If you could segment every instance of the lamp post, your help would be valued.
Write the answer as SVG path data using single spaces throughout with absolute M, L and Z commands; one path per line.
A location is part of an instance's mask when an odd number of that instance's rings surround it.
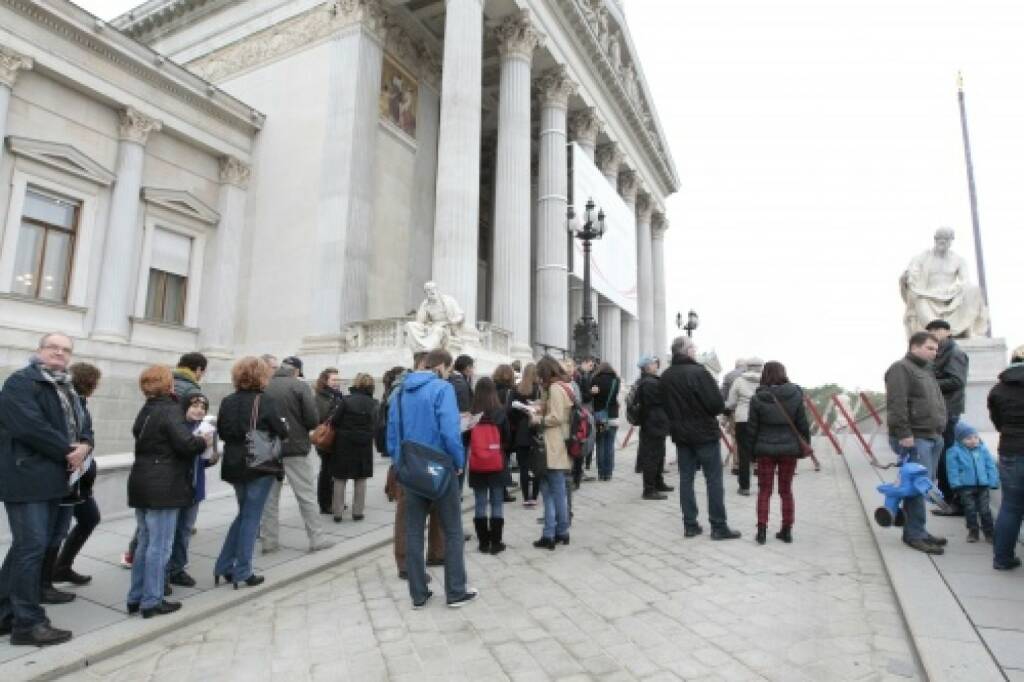
M 568 213 L 569 229 L 577 239 L 581 241 L 584 255 L 583 290 L 583 311 L 581 319 L 574 325 L 574 353 L 577 360 L 596 356 L 599 339 L 597 321 L 593 318 L 591 284 L 591 257 L 592 241 L 600 239 L 605 231 L 605 213 L 600 209 L 595 216 L 595 205 L 593 199 L 589 199 L 585 207 L 585 212 L 582 218 L 582 224 L 577 220 L 573 206 L 569 206 Z
M 682 313 L 678 311 L 676 318 L 676 324 L 678 329 L 685 331 L 688 337 L 692 337 L 693 333 L 697 328 L 699 323 L 699 316 L 695 311 L 690 310 L 687 315 L 686 321 L 684 325 Z

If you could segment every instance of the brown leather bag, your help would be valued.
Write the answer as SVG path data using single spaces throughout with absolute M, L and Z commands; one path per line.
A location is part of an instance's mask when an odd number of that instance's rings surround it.
M 333 448 L 335 437 L 335 429 L 333 421 L 338 411 L 343 408 L 343 398 L 338 400 L 338 405 L 330 413 L 325 420 L 316 427 L 310 434 L 310 441 L 318 450 L 329 450 Z

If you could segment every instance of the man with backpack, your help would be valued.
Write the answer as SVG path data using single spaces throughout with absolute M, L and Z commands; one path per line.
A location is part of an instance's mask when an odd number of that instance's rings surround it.
M 652 356 L 645 356 L 637 363 L 641 371 L 634 400 L 638 403 L 639 414 L 638 424 L 640 428 L 639 443 L 637 455 L 638 466 L 643 477 L 643 489 L 642 500 L 667 500 L 666 492 L 673 491 L 672 487 L 666 485 L 663 478 L 663 469 L 665 457 L 665 439 L 669 436 L 668 421 L 665 411 L 661 381 L 658 375 L 659 363 L 658 359 Z

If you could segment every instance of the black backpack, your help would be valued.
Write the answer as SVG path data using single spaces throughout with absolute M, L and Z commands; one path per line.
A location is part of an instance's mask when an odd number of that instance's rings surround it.
M 634 426 L 640 426 L 643 418 L 643 407 L 641 399 L 640 387 L 642 379 L 638 379 L 631 387 L 626 398 L 626 416 L 628 423 Z

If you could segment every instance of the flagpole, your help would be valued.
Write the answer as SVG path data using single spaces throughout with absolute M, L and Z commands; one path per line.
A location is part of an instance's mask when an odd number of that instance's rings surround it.
M 966 113 L 962 73 L 958 72 L 957 76 L 958 88 L 958 100 L 968 185 L 978 277 L 979 285 L 984 303 L 988 306 L 988 294 L 978 211 L 976 189 Z M 991 336 L 991 323 L 989 323 L 988 335 Z

